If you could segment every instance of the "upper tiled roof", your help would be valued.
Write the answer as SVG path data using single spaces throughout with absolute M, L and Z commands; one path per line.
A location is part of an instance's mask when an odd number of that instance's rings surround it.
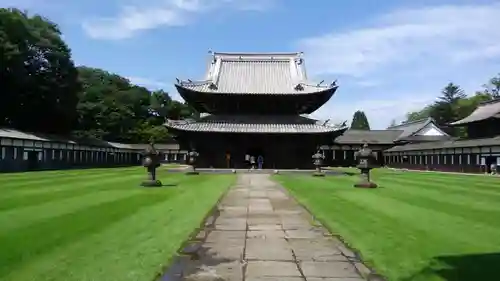
M 491 118 L 500 118 L 500 99 L 495 99 L 495 100 L 484 102 L 479 105 L 471 114 L 463 119 L 448 124 L 454 126 L 457 125 L 461 125 L 480 121 Z
M 411 122 L 406 123 L 394 126 L 391 126 L 386 129 L 391 130 L 398 130 L 403 132 L 394 140 L 397 141 L 410 140 L 410 139 L 423 141 L 428 140 L 434 140 L 437 138 L 434 136 L 415 136 L 418 132 L 422 130 L 428 126 L 434 124 L 435 126 L 435 120 L 429 117 Z M 450 137 L 446 133 L 441 131 L 444 135 L 444 137 Z M 435 127 L 440 130 L 437 126 Z
M 336 138 L 335 142 L 339 144 L 361 144 L 365 143 L 374 144 L 393 144 L 394 142 L 403 132 L 402 130 L 355 130 L 349 129 L 342 135 Z
M 307 81 L 307 77 L 305 67 L 304 60 L 301 53 L 213 53 L 213 57 L 209 64 L 209 68 L 204 80 L 200 81 L 179 81 L 175 86 L 195 91 L 215 93 L 250 94 L 303 94 L 319 92 L 331 90 L 337 87 L 334 83 L 327 85 L 313 84 Z
M 339 127 L 326 125 L 315 120 L 299 116 L 232 116 L 210 115 L 199 121 L 189 120 L 168 120 L 165 125 L 170 128 L 183 131 L 204 132 L 239 133 L 289 133 L 300 134 L 319 133 L 340 132 L 348 128 L 345 127 Z

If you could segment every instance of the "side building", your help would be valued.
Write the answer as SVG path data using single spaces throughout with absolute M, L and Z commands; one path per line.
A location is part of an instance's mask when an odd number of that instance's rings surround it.
M 201 113 L 206 114 L 199 120 L 168 120 L 165 126 L 174 133 L 182 149 L 196 149 L 200 154 L 198 165 L 202 167 L 227 168 L 244 168 L 245 155 L 264 156 L 264 168 L 313 168 L 311 156 L 320 145 L 329 143 L 348 128 L 331 126 L 327 123 L 308 118 L 303 114 L 310 114 L 319 108 L 331 98 L 339 87 L 334 83 L 325 85 L 308 81 L 303 53 L 211 53 L 205 78 L 201 81 L 179 80 L 175 86 L 183 99 Z
M 84 142 L 72 140 L 55 136 L 23 132 L 16 130 L 4 128 L 0 130 L 0 172 L 12 172 L 82 168 L 128 166 L 141 165 L 141 154 L 148 144 L 125 144 L 113 142 L 99 141 L 88 141 Z M 165 154 L 165 162 L 171 162 L 184 163 L 186 156 L 186 151 L 180 150 L 178 144 L 159 144 L 155 146 Z
M 475 111 L 465 118 L 449 124 L 449 126 L 460 127 L 465 127 L 468 134 L 468 139 L 452 139 L 432 142 L 410 143 L 403 145 L 398 145 L 386 150 L 384 153 L 388 165 L 392 167 L 429 170 L 433 170 L 476 173 L 481 172 L 491 172 L 490 167 L 493 162 L 500 166 L 500 98 L 480 104 Z
M 420 120 L 390 127 L 385 130 L 348 130 L 342 135 L 335 139 L 332 145 L 327 145 L 321 146 L 326 156 L 326 163 L 331 166 L 355 166 L 356 162 L 354 155 L 365 143 L 369 144 L 370 148 L 377 153 L 377 161 L 378 165 L 383 166 L 389 163 L 385 151 L 395 146 L 419 143 L 426 143 L 447 140 L 451 137 L 441 129 L 432 118 L 426 118 Z

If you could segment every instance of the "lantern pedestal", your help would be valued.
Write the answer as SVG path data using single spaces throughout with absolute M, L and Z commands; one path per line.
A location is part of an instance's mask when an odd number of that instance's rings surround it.
M 354 187 L 361 188 L 377 188 L 377 184 L 374 184 L 376 183 L 370 181 L 370 169 L 361 169 L 360 180 L 358 183 L 354 184 Z
M 149 166 L 148 168 L 147 166 L 148 174 L 148 178 L 141 183 L 141 186 L 146 187 L 158 187 L 162 186 L 162 182 L 161 181 L 156 179 L 156 166 Z
M 354 187 L 359 188 L 377 188 L 378 186 L 378 185 L 372 182 L 361 182 L 354 184 Z
M 162 186 L 162 182 L 159 180 L 146 180 L 141 183 L 141 186 L 146 187 L 160 187 Z
M 321 168 L 317 168 L 313 174 L 314 177 L 324 177 L 325 175 L 325 173 L 321 171 Z

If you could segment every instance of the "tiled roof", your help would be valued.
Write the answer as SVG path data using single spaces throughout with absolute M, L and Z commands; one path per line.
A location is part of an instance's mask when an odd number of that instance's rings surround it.
M 464 148 L 469 147 L 492 146 L 500 146 L 500 136 L 497 137 L 480 139 L 456 140 L 439 141 L 431 142 L 426 142 L 396 146 L 385 151 L 389 152 L 417 151 L 426 150 L 446 148 Z
M 409 140 L 413 138 L 414 138 L 415 133 L 416 134 L 430 124 L 435 124 L 435 120 L 434 119 L 429 117 L 430 118 L 426 118 L 403 124 L 399 125 L 393 126 L 388 127 L 387 130 L 399 130 L 403 132 L 394 140 Z M 427 136 L 420 136 L 421 140 L 423 140 L 427 138 Z M 443 135 L 444 133 L 447 137 L 447 134 L 443 132 Z M 433 138 L 429 138 L 429 140 L 431 139 Z
M 314 120 L 299 116 L 227 116 L 211 115 L 199 121 L 187 120 L 168 120 L 165 126 L 173 129 L 185 131 L 202 132 L 240 133 L 291 133 L 300 134 L 319 133 L 340 132 L 348 128 L 345 127 L 338 127 L 325 125 Z
M 67 138 L 62 138 L 62 137 L 44 134 L 23 132 L 18 130 L 5 128 L 0 128 L 0 138 L 5 138 L 25 140 L 36 141 L 52 142 L 72 144 L 85 145 L 99 147 L 108 147 L 120 149 L 143 150 L 149 145 L 147 144 L 127 144 L 97 140 L 92 140 L 80 141 L 74 140 Z M 178 144 L 155 144 L 155 147 L 160 150 L 165 149 L 169 149 L 174 150 L 179 149 Z
M 403 131 L 401 130 L 355 130 L 349 129 L 342 135 L 336 138 L 334 142 L 341 144 L 361 144 L 365 143 L 374 144 L 393 144 L 394 142 Z
M 250 54 L 246 53 L 214 53 L 205 80 L 199 81 L 179 81 L 175 86 L 201 92 L 220 93 L 247 94 L 306 94 L 331 90 L 337 87 L 334 83 L 327 85 L 312 84 L 308 82 L 305 70 L 304 60 L 301 53 Z
M 480 121 L 491 118 L 500 118 L 500 98 L 495 100 L 489 101 L 481 103 L 471 114 L 463 119 L 448 124 L 454 126 L 457 125 L 461 125 L 474 122 Z

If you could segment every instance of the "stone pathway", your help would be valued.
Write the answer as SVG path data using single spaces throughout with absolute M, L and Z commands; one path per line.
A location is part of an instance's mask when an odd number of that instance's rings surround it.
M 353 281 L 366 280 L 360 276 L 368 276 L 370 272 L 338 239 L 331 237 L 325 229 L 311 224 L 311 215 L 301 207 L 281 188 L 265 174 L 239 174 L 237 183 L 222 200 L 218 207 L 220 213 L 214 220 L 207 222 L 207 228 L 198 234 L 198 240 L 184 250 L 190 255 L 178 259 L 161 280 L 166 281 L 174 280 L 263 281 L 275 280 L 284 281 Z

